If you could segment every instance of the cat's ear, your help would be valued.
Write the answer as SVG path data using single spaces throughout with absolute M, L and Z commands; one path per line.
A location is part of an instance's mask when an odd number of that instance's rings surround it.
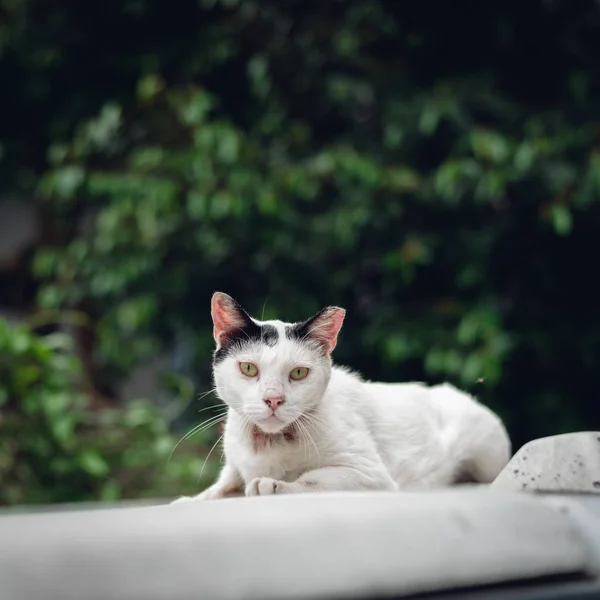
M 307 332 L 307 336 L 320 343 L 328 355 L 334 350 L 337 343 L 337 337 L 342 326 L 345 317 L 346 311 L 342 308 L 331 306 L 325 308 L 304 324 Z
M 226 294 L 221 292 L 215 292 L 212 297 L 211 302 L 211 314 L 213 322 L 213 336 L 218 349 L 224 345 L 228 337 L 253 324 L 249 316 L 233 298 Z

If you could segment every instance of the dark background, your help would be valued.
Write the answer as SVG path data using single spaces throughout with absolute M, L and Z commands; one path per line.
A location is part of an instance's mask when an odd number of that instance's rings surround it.
M 179 0 L 126 0 L 87 3 L 76 0 L 2 0 L 0 8 L 0 238 L 17 239 L 0 260 L 0 440 L 0 503 L 45 502 L 177 494 L 198 489 L 197 472 L 219 434 L 211 427 L 181 444 L 168 462 L 176 437 L 199 421 L 195 410 L 216 404 L 209 391 L 212 343 L 209 302 L 213 290 L 227 291 L 258 317 L 298 320 L 331 303 L 349 310 L 335 358 L 375 380 L 451 382 L 479 397 L 505 419 L 516 448 L 532 438 L 600 427 L 596 380 L 600 365 L 600 287 L 597 283 L 600 227 L 600 3 L 591 1 L 471 2 L 368 0 Z M 219 466 L 216 449 L 203 475 L 205 484 Z

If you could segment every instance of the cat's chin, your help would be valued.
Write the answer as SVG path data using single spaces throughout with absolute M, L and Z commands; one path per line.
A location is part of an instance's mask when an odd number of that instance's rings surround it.
M 255 422 L 256 426 L 263 432 L 267 434 L 275 434 L 279 433 L 287 427 L 288 423 L 284 421 L 273 415 L 266 418 Z

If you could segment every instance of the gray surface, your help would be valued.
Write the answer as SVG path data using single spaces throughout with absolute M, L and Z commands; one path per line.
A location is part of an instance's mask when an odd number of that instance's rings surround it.
M 84 511 L 111 510 L 117 508 L 121 509 L 126 508 L 137 508 L 153 506 L 160 504 L 168 504 L 170 500 L 166 499 L 161 500 L 144 498 L 146 499 L 125 500 L 100 502 L 61 503 L 53 504 L 37 504 L 5 506 L 0 507 L 0 519 L 5 516 L 12 515 L 29 515 L 33 514 Z
M 590 558 L 590 564 L 596 574 L 600 575 L 600 497 L 589 495 L 550 495 L 539 497 L 569 519 L 578 528 L 580 535 L 588 549 L 588 554 Z
M 490 588 L 471 590 L 463 590 L 432 596 L 428 595 L 419 597 L 420 600 L 430 600 L 434 598 L 446 600 L 597 600 L 600 596 L 600 583 L 596 581 L 576 581 L 572 582 L 554 582 L 550 585 L 547 581 L 534 584 L 523 583 L 504 587 Z
M 558 492 L 580 492 L 600 494 L 600 432 L 581 432 L 538 439 L 530 442 L 520 449 L 491 485 L 493 489 L 529 491 Z
M 137 599 L 179 598 L 236 599 L 371 597 L 378 595 L 395 596 L 563 574 L 593 573 L 594 561 L 585 542 L 568 517 L 533 495 L 494 493 L 486 489 L 460 489 L 433 493 L 348 493 L 242 498 L 167 506 L 35 515 L 13 515 L 0 518 L 0 596 L 2 600 Z

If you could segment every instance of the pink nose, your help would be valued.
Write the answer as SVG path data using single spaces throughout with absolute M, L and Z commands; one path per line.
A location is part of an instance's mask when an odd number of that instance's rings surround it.
M 271 396 L 264 398 L 264 402 L 274 411 L 275 410 L 281 405 L 285 402 L 285 400 L 283 396 L 279 395 L 280 396 Z

